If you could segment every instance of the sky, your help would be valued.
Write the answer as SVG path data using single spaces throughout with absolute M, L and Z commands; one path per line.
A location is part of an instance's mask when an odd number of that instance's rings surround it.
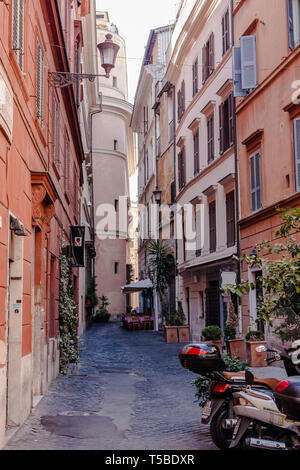
M 180 0 L 105 0 L 96 0 L 96 5 L 97 11 L 108 11 L 110 17 L 110 21 L 118 26 L 119 34 L 125 40 L 127 53 L 128 83 L 129 101 L 133 103 L 141 66 L 150 30 L 159 27 L 174 23 Z

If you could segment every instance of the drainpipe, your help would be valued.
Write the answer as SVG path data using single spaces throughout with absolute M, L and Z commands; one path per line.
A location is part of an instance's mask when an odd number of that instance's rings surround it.
M 91 192 L 91 233 L 93 245 L 94 248 L 95 238 L 95 226 L 94 203 L 94 184 L 93 161 L 93 119 L 92 119 L 94 115 L 99 113 L 102 112 L 102 111 L 101 101 L 97 110 L 90 112 L 89 116 L 90 136 L 90 146 L 89 153 L 90 151 L 91 171 L 92 173 Z M 93 257 L 92 260 L 92 277 L 96 276 L 95 275 L 95 257 Z M 93 313 L 94 315 L 94 310 Z
M 235 196 L 236 218 L 236 233 L 237 255 L 239 259 L 241 254 L 240 249 L 240 233 L 238 223 L 240 216 L 239 191 L 239 179 L 238 156 L 238 151 L 237 128 L 236 105 L 236 97 L 233 96 L 233 121 L 234 129 L 233 129 L 235 141 L 234 153 L 235 167 Z M 234 17 L 233 12 L 234 8 L 234 4 L 233 0 L 231 0 L 231 21 L 232 27 L 231 25 L 232 37 L 232 46 L 234 46 L 234 38 L 235 40 L 234 31 Z M 241 264 L 242 263 L 238 262 L 237 271 L 237 283 L 239 284 L 241 281 Z M 240 299 L 238 296 L 238 308 L 240 308 Z

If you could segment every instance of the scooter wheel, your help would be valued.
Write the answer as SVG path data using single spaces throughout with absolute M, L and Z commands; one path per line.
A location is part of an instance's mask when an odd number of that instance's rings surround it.
M 224 450 L 228 450 L 233 436 L 234 429 L 226 429 L 224 425 L 225 421 L 228 417 L 228 407 L 221 407 L 218 411 L 213 417 L 210 424 L 210 431 L 212 439 L 214 443 L 219 449 Z

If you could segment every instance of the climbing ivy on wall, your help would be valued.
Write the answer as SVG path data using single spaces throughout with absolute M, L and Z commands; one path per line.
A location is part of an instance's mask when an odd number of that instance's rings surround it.
M 59 302 L 59 313 L 60 335 L 59 343 L 60 351 L 60 374 L 67 374 L 68 370 L 69 364 L 77 364 L 79 356 L 77 329 L 78 318 L 77 313 L 77 307 L 74 298 L 73 288 L 71 280 L 71 269 L 69 265 L 68 259 L 61 251 L 60 260 L 60 279 Z

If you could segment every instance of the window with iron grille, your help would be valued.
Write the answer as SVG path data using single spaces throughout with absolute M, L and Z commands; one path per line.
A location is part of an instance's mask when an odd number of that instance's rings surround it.
M 197 130 L 193 137 L 194 145 L 194 175 L 196 175 L 198 174 L 200 170 L 199 153 L 199 130 Z
M 58 155 L 58 103 L 54 93 L 53 94 L 53 160 L 56 165 L 57 165 L 59 160 Z
M 259 210 L 262 206 L 262 194 L 261 171 L 261 151 L 259 150 L 250 155 L 250 184 L 251 204 L 251 208 L 252 212 Z
M 211 33 L 208 40 L 205 44 L 202 49 L 202 82 L 205 83 L 206 81 L 213 72 L 214 70 L 214 33 Z
M 193 64 L 193 97 L 197 94 L 198 90 L 198 58 L 196 58 L 195 62 Z
M 178 178 L 179 190 L 182 190 L 186 183 L 186 179 L 185 160 L 185 148 L 184 146 L 180 152 L 179 151 L 178 158 Z
M 216 202 L 214 201 L 209 204 L 209 243 L 210 251 L 211 253 L 216 251 Z
M 40 43 L 39 38 L 37 41 L 37 88 L 36 92 L 37 114 L 38 119 L 42 127 L 43 125 L 44 102 L 44 53 Z
M 15 54 L 18 63 L 21 70 L 23 70 L 24 63 L 23 59 L 24 55 L 24 4 L 25 0 L 13 0 L 12 21 L 12 48 Z
M 228 9 L 222 19 L 222 45 L 223 57 L 225 54 L 230 46 L 230 35 L 229 16 L 229 11 Z
M 231 192 L 227 194 L 226 195 L 226 215 L 227 237 L 227 247 L 229 247 L 234 246 L 235 242 L 235 195 L 234 191 Z
M 233 145 L 234 141 L 233 118 L 233 96 L 231 93 L 228 98 L 220 105 L 219 110 L 219 119 L 220 141 L 220 154 L 224 153 L 227 150 Z
M 214 159 L 214 114 L 213 114 L 209 116 L 207 120 L 207 133 L 208 151 L 208 164 L 212 162 Z

